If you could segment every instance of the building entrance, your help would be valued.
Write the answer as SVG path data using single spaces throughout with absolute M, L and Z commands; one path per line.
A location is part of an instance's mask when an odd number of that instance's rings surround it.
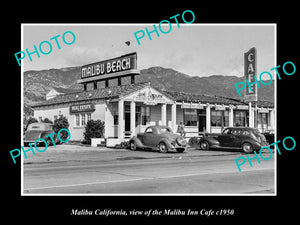
M 198 131 L 201 132 L 205 132 L 206 128 L 206 110 L 202 109 L 200 109 L 198 113 Z
M 124 117 L 125 125 L 125 131 L 130 131 L 130 123 L 131 119 L 130 112 L 130 105 L 126 105 L 125 103 Z

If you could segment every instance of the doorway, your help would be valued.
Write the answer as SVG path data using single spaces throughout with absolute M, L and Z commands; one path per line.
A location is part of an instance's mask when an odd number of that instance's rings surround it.
M 125 105 L 124 115 L 125 125 L 125 131 L 130 131 L 130 117 L 131 119 L 130 112 L 130 105 Z
M 204 109 L 200 109 L 198 112 L 198 131 L 201 132 L 205 132 L 206 128 L 206 110 Z

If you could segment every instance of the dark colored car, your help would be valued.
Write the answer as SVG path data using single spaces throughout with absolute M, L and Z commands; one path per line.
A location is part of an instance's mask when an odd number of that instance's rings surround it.
M 206 134 L 201 138 L 200 143 L 200 149 L 207 150 L 211 148 L 223 148 L 238 149 L 242 149 L 246 153 L 251 153 L 255 150 L 259 150 L 264 146 L 269 146 L 264 135 L 260 133 L 257 129 L 246 127 L 229 127 L 224 129 L 222 133 L 214 134 L 215 133 Z
M 275 135 L 273 130 L 265 130 L 263 134 L 265 137 L 268 143 L 274 143 L 274 137 Z M 274 145 L 272 145 L 271 148 L 274 148 Z
M 166 126 L 151 126 L 147 127 L 144 133 L 140 133 L 130 139 L 129 144 L 129 146 L 131 150 L 135 150 L 138 148 L 149 148 L 153 150 L 159 150 L 159 151 L 164 153 L 172 149 L 176 149 L 177 152 L 184 152 L 186 148 L 187 144 L 186 140 L 182 137 L 179 135 L 172 132 L 171 128 L 170 128 Z
M 40 122 L 42 123 L 35 123 L 29 124 L 24 136 L 24 146 L 28 146 L 29 143 L 35 143 L 37 139 L 42 138 L 47 141 L 48 146 L 52 144 L 52 141 L 50 137 L 44 137 L 54 132 L 53 127 L 53 125 L 49 123 L 44 123 Z M 57 134 L 55 134 L 54 136 L 53 134 L 53 138 L 56 144 L 60 142 L 57 136 Z M 44 143 L 42 140 L 38 140 L 37 143 L 37 144 Z

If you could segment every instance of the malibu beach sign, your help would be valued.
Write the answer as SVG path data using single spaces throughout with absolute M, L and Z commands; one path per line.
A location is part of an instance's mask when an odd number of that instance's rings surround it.
M 105 74 L 109 74 L 119 72 L 125 71 L 133 69 L 137 69 L 137 64 L 136 62 L 137 58 L 137 54 L 135 53 L 131 53 L 126 55 L 125 55 L 115 58 L 90 64 L 82 66 L 81 71 L 81 79 L 84 79 L 96 76 L 100 76 Z

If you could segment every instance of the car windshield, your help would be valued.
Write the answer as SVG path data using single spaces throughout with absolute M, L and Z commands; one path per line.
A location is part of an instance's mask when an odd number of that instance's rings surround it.
M 227 128 L 226 128 L 221 132 L 224 134 L 231 134 L 233 131 L 231 129 Z
M 158 129 L 158 133 L 167 133 L 172 131 L 167 127 L 160 127 L 162 128 Z

